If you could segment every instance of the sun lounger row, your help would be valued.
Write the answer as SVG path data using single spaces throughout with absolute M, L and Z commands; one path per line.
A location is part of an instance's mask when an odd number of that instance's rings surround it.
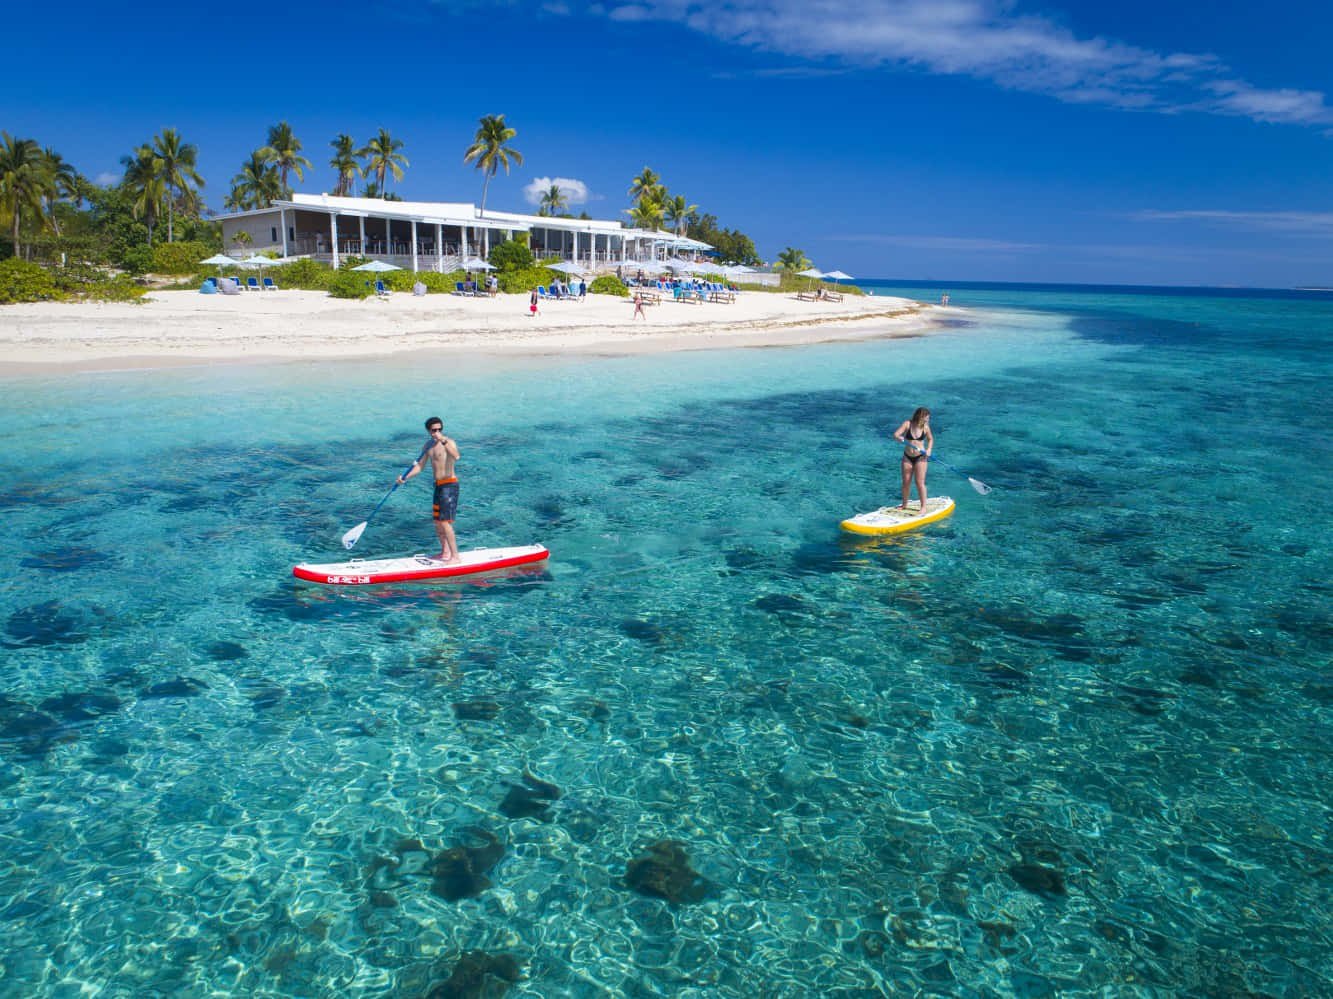
M 546 301 L 580 301 L 582 296 L 573 293 L 566 288 L 562 288 L 558 286 L 554 286 L 549 290 L 544 286 L 539 285 L 537 289 L 539 300 Z
M 262 280 L 262 285 L 256 277 L 249 277 L 243 281 L 239 278 L 221 278 L 209 277 L 204 280 L 212 285 L 219 291 L 224 290 L 219 282 L 231 282 L 236 290 L 248 290 L 252 291 L 267 290 L 279 290 L 273 279 L 265 276 Z
M 825 289 L 814 291 L 802 291 L 797 293 L 797 299 L 803 301 L 823 301 L 842 302 L 844 297 L 842 293 Z
M 498 288 L 488 288 L 477 285 L 475 283 L 455 282 L 455 288 L 452 294 L 467 297 L 491 297 L 498 293 Z

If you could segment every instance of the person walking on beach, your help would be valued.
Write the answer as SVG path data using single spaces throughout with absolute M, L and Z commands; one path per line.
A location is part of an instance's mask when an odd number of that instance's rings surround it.
M 643 308 L 643 297 L 641 292 L 636 291 L 633 299 L 634 311 L 631 319 L 642 318 L 646 320 L 646 315 Z
M 531 291 L 530 296 L 530 301 L 529 314 L 535 317 L 538 313 L 538 303 L 539 297 L 538 290 L 535 286 Z
M 894 439 L 905 444 L 901 462 L 902 486 L 902 504 L 898 509 L 907 510 L 911 486 L 914 481 L 920 502 L 919 511 L 925 512 L 927 501 L 926 476 L 930 455 L 933 449 L 933 435 L 929 426 L 930 412 L 926 407 L 918 407 L 909 420 L 904 421 L 893 434 Z
M 424 422 L 430 437 L 417 460 L 407 472 L 397 478 L 397 483 L 401 485 L 421 471 L 429 458 L 434 475 L 433 517 L 434 525 L 441 547 L 440 561 L 446 564 L 457 563 L 460 557 L 453 525 L 459 500 L 459 486 L 455 471 L 455 461 L 461 456 L 456 441 L 443 433 L 443 424 L 440 417 L 431 417 Z

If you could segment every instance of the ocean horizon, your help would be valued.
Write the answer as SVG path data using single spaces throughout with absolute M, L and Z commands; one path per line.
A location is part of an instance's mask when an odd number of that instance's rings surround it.
M 1333 994 L 1333 807 L 1327 778 L 1333 697 L 1329 511 L 1333 442 L 1325 405 L 1333 300 L 1315 291 L 852 280 L 866 290 L 958 305 L 957 321 L 926 337 L 648 355 L 356 360 L 0 377 L 1 509 L 12 569 L 0 584 L 0 788 L 1 995 L 542 996 L 1189 996 Z M 294 563 L 345 559 L 339 536 L 367 516 L 418 452 L 433 414 L 460 443 L 462 548 L 543 542 L 553 554 L 540 569 L 467 584 L 332 588 L 292 579 Z M 897 423 L 928 405 L 937 444 L 929 491 L 957 500 L 950 519 L 892 539 L 861 539 L 838 531 L 843 517 L 899 500 Z M 389 495 L 352 554 L 373 557 L 432 551 L 429 488 L 418 478 Z

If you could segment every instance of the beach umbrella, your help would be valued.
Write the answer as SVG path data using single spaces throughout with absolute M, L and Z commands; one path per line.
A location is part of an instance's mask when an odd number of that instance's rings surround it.
M 380 273 L 399 270 L 399 266 L 376 259 L 371 259 L 367 263 L 351 268 L 354 271 Z
M 480 270 L 487 271 L 496 269 L 486 261 L 480 258 L 472 258 L 464 261 L 464 270 Z
M 236 266 L 240 262 L 223 253 L 218 253 L 199 262 L 204 265 L 216 265 L 218 269 L 218 277 L 221 278 L 221 266 Z
M 586 269 L 576 263 L 569 261 L 561 261 L 555 264 L 547 265 L 549 269 L 570 275 L 582 275 L 586 273 Z
M 839 270 L 834 270 L 823 275 L 824 278 L 833 280 L 835 283 L 840 280 L 852 280 L 852 276 Z
M 814 280 L 822 279 L 825 276 L 823 272 L 813 267 L 803 271 L 798 272 L 798 276 L 803 276 L 811 279 L 811 284 L 807 287 L 812 287 Z

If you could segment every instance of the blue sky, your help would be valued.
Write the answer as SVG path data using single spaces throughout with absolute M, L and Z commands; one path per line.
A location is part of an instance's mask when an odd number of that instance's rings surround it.
M 207 203 L 218 210 L 230 179 L 273 122 L 289 120 L 315 167 L 295 189 L 315 193 L 331 188 L 328 141 L 344 130 L 362 142 L 381 126 L 403 140 L 411 166 L 396 190 L 408 199 L 480 201 L 482 177 L 460 160 L 482 114 L 504 113 L 526 162 L 491 183 L 488 207 L 530 211 L 524 192 L 558 177 L 576 195 L 572 210 L 620 218 L 630 180 L 648 164 L 674 192 L 751 236 L 767 260 L 791 244 L 820 266 L 870 278 L 1265 286 L 1333 285 L 1333 60 L 1333 4 L 1298 2 L 1267 6 L 1134 0 L 1110 3 L 840 0 L 580 2 L 436 2 L 409 0 L 351 5 L 296 2 L 194 9 L 150 3 L 134 8 L 75 0 L 52 17 L 30 14 L 0 102 L 0 128 L 55 148 L 90 178 L 118 174 L 120 157 L 167 125 L 198 145 Z

